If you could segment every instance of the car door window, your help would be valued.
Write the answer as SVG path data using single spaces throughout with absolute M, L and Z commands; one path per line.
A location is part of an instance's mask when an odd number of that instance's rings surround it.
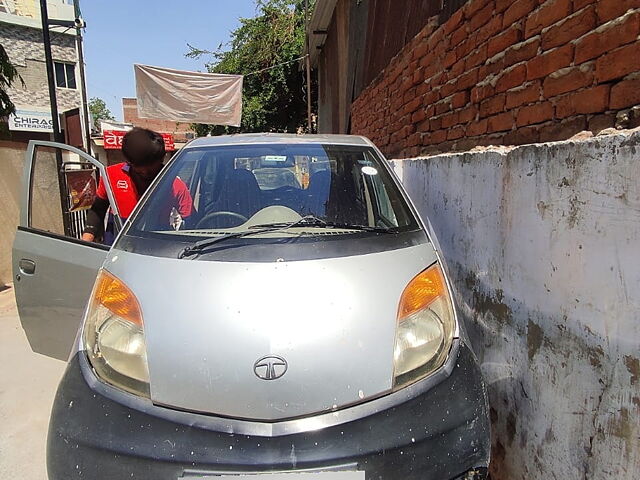
M 46 147 L 37 147 L 35 151 L 30 190 L 30 206 L 28 227 L 60 235 L 65 235 L 62 207 L 61 191 L 59 187 L 59 177 L 55 149 Z
M 78 155 L 70 151 L 47 146 L 37 145 L 34 149 L 29 196 L 28 227 L 37 230 L 80 240 L 86 222 L 87 212 L 91 207 L 95 199 L 99 174 L 96 167 Z

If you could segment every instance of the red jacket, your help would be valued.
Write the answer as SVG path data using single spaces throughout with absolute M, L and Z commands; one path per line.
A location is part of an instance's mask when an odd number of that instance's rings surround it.
M 107 167 L 107 173 L 114 196 L 120 215 L 123 220 L 129 217 L 141 196 L 138 192 L 132 179 L 129 172 L 129 165 L 125 163 L 121 163 Z M 168 219 L 172 208 L 176 208 L 178 212 L 184 218 L 191 216 L 193 208 L 192 198 L 186 185 L 178 176 L 174 180 L 172 190 L 172 196 L 160 212 L 161 216 Z M 101 177 L 96 194 L 101 199 L 108 200 L 106 188 Z

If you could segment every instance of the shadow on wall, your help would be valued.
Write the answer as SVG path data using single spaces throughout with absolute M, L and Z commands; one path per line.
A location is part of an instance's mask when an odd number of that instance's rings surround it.
M 637 247 L 640 236 L 640 186 L 637 181 L 637 167 L 640 154 L 640 132 L 626 135 L 604 136 L 585 141 L 532 145 L 511 149 L 447 155 L 402 161 L 397 169 L 419 211 L 430 219 L 448 263 L 457 302 L 463 314 L 471 316 L 469 335 L 480 359 L 489 390 L 493 428 L 492 473 L 495 479 L 511 480 L 537 478 L 593 479 L 603 478 L 632 479 L 640 469 L 640 351 L 640 290 L 640 258 Z
M 458 302 L 476 318 L 469 328 L 469 334 L 480 357 L 483 374 L 488 385 L 493 430 L 492 449 L 492 475 L 498 479 L 554 478 L 560 468 L 565 478 L 609 478 L 613 470 L 616 478 L 630 478 L 637 466 L 632 463 L 637 451 L 637 420 L 632 419 L 634 409 L 638 409 L 637 382 L 640 366 L 637 353 L 620 356 L 605 351 L 607 340 L 585 328 L 584 335 L 576 335 L 565 326 L 566 314 L 560 318 L 527 308 L 526 303 L 512 298 L 506 299 L 502 290 L 495 290 L 457 263 L 454 268 L 454 279 L 465 278 L 464 287 L 456 289 Z

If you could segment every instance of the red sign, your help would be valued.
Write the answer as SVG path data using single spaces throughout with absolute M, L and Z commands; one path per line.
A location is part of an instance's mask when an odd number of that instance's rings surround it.
M 126 131 L 103 130 L 104 149 L 122 149 L 122 139 Z
M 103 133 L 104 146 L 105 150 L 112 149 L 122 149 L 122 142 L 123 136 L 127 133 L 126 131 L 110 130 L 104 130 Z M 172 134 L 166 133 L 161 133 L 165 144 L 166 151 L 175 151 L 175 147 L 174 138 Z
M 175 151 L 175 147 L 174 138 L 172 134 L 166 133 L 161 133 L 162 136 L 165 144 L 165 150 L 168 151 Z

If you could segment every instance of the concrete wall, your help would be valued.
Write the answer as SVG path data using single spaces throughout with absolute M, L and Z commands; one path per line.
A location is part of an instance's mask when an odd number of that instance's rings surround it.
M 19 215 L 19 206 L 24 160 L 24 144 L 20 142 L 14 142 L 0 141 L 0 287 L 12 281 L 11 266 L 11 248 L 18 223 Z
M 489 386 L 493 429 L 493 474 L 497 480 L 542 479 L 635 479 L 640 469 L 640 232 L 640 132 L 629 135 L 600 136 L 584 141 L 570 141 L 412 159 L 397 162 L 396 168 L 421 213 L 430 218 L 448 262 L 460 308 L 476 317 L 470 330 Z

